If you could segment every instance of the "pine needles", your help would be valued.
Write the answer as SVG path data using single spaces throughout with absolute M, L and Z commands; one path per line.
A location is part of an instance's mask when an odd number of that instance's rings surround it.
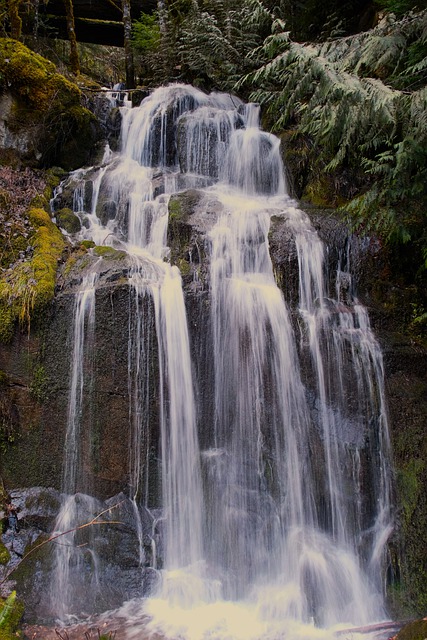
M 388 241 L 407 242 L 421 237 L 421 244 L 427 245 L 427 236 L 424 230 L 425 216 L 427 168 L 427 92 L 425 84 L 427 44 L 427 11 L 409 14 L 399 20 L 388 13 L 375 29 L 352 36 L 311 44 L 302 44 L 291 41 L 283 23 L 277 19 L 272 26 L 272 34 L 250 55 L 264 61 L 256 71 L 244 75 L 235 88 L 254 87 L 250 97 L 264 106 L 276 131 L 291 127 L 311 138 L 327 172 L 332 172 L 344 167 L 361 167 L 366 176 L 367 189 L 352 200 L 346 209 L 354 228 L 366 232 L 375 232 Z M 412 87 L 408 86 L 407 79 L 411 79 Z

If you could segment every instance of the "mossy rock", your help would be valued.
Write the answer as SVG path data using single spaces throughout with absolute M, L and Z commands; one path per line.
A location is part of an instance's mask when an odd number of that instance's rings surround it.
M 90 240 L 83 240 L 79 245 L 87 250 L 88 250 L 95 247 L 95 242 L 94 242 Z
M 422 619 L 414 621 L 407 624 L 401 629 L 395 637 L 395 640 L 425 640 L 427 637 L 427 618 Z
M 83 91 L 86 87 L 86 89 L 90 89 L 92 91 L 100 91 L 102 90 L 102 86 L 92 78 L 82 73 L 81 72 L 76 81 L 78 85 Z
M 68 170 L 76 168 L 89 160 L 92 147 L 100 137 L 100 129 L 94 115 L 81 105 L 81 92 L 78 86 L 57 72 L 54 64 L 32 51 L 19 42 L 8 38 L 0 38 L 0 89 L 11 94 L 16 101 L 7 117 L 7 127 L 18 136 L 33 126 L 32 142 L 34 146 L 32 163 L 44 165 L 57 164 Z
M 182 218 L 183 214 L 182 204 L 180 199 L 178 195 L 174 195 L 170 198 L 168 207 L 169 215 L 169 220 L 172 221 L 179 220 Z
M 0 67 L 1 79 L 4 86 L 10 88 L 15 95 L 23 100 L 25 104 L 39 111 L 43 111 L 51 107 L 51 102 L 61 102 L 63 106 L 80 105 L 80 91 L 78 87 L 63 76 L 57 73 L 54 64 L 41 56 L 35 53 L 18 41 L 8 38 L 0 38 Z
M 201 196 L 200 192 L 194 189 L 190 189 L 182 193 L 175 194 L 170 198 L 168 207 L 169 215 L 169 219 L 171 223 L 178 222 L 185 222 L 200 200 Z
M 125 259 L 127 255 L 125 251 L 117 250 L 109 246 L 99 245 L 94 247 L 93 252 L 96 256 L 110 259 L 115 260 L 120 260 Z
M 56 212 L 55 215 L 58 225 L 68 233 L 71 234 L 78 233 L 81 229 L 81 224 L 80 220 L 76 214 L 72 210 L 68 208 L 63 208 Z
M 25 561 L 19 563 L 13 573 L 13 578 L 16 583 L 18 592 L 24 599 L 25 590 L 29 585 L 37 569 L 43 566 L 46 571 L 51 571 L 54 556 L 52 552 L 52 546 L 48 534 L 42 534 L 32 543 L 26 546 L 24 551 Z

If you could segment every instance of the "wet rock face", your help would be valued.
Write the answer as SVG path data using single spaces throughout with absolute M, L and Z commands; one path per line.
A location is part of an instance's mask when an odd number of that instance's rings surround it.
M 2 390 L 3 397 L 8 400 L 14 414 L 14 435 L 10 450 L 3 460 L 2 471 L 6 486 L 50 486 L 60 489 L 73 350 L 73 322 L 76 294 L 79 288 L 84 267 L 100 259 L 95 255 L 84 254 L 62 280 L 62 288 L 56 297 L 49 314 L 40 325 L 37 333 L 30 341 L 30 353 L 26 336 L 18 334 L 11 345 L 2 347 L 0 355 L 0 369 L 7 372 L 7 382 Z M 84 359 L 85 401 L 82 411 L 82 464 L 89 481 L 78 489 L 105 498 L 128 488 L 129 446 L 129 383 L 128 360 L 129 338 L 129 312 L 136 303 L 135 293 L 127 283 L 128 266 L 118 253 L 111 250 L 112 255 L 102 258 L 96 300 L 95 339 L 91 349 L 92 357 Z M 154 468 L 150 476 L 150 493 L 154 504 L 158 501 L 157 472 Z M 147 438 L 151 451 L 145 458 L 154 460 L 157 468 L 158 443 L 156 439 Z M 158 350 L 151 345 L 151 356 L 154 383 Z M 157 406 L 154 400 L 150 408 L 153 426 L 158 424 Z M 146 297 L 137 304 L 146 306 L 146 313 L 152 317 L 150 297 Z
M 3 347 L 0 356 L 0 369 L 7 371 L 11 381 L 7 391 L 14 412 L 17 449 L 6 456 L 3 468 L 6 482 L 12 486 L 50 486 L 60 490 L 73 349 L 73 323 L 76 297 L 85 271 L 101 257 L 95 300 L 95 318 L 94 341 L 90 349 L 92 356 L 85 359 L 84 370 L 85 399 L 82 411 L 82 450 L 80 463 L 88 480 L 77 489 L 104 499 L 121 491 L 129 492 L 129 439 L 131 430 L 129 372 L 129 337 L 132 332 L 136 294 L 128 282 L 129 263 L 125 254 L 103 247 L 87 252 L 76 249 L 59 276 L 57 294 L 51 309 L 31 335 L 30 346 L 32 363 L 28 364 L 27 338 L 19 333 L 10 347 Z M 210 338 L 204 329 L 210 325 L 209 280 L 210 232 L 223 211 L 223 206 L 213 194 L 190 189 L 174 197 L 170 203 L 168 241 L 171 262 L 180 268 L 184 286 L 198 392 L 204 399 L 202 414 L 208 417 L 212 409 L 212 360 Z M 151 363 L 149 426 L 145 443 L 148 485 L 144 490 L 148 492 L 152 507 L 160 504 L 159 449 L 157 383 L 157 350 L 152 303 L 148 295 L 139 301 L 151 323 L 150 359 Z M 298 294 L 297 280 L 289 276 L 294 270 L 296 258 L 295 249 L 285 220 L 273 221 L 270 242 L 273 262 L 277 273 L 281 273 L 285 295 L 294 300 Z M 61 205 L 69 204 L 71 191 L 64 190 L 60 197 Z M 201 433 L 201 440 L 207 440 L 209 435 Z M 209 424 L 210 420 L 201 419 L 200 424 Z
M 7 372 L 7 383 L 0 390 L 8 399 L 16 438 L 2 462 L 2 473 L 7 486 L 36 486 L 60 488 L 69 395 L 75 301 L 84 272 L 99 259 L 99 278 L 96 290 L 94 342 L 90 350 L 91 358 L 85 357 L 85 399 L 82 409 L 82 443 L 79 462 L 86 478 L 78 487 L 79 491 L 96 496 L 101 511 L 105 501 L 118 494 L 131 495 L 132 482 L 129 476 L 130 436 L 135 414 L 129 411 L 129 401 L 136 390 L 130 385 L 129 348 L 137 303 L 142 306 L 151 338 L 144 348 L 149 350 L 149 413 L 142 445 L 146 485 L 141 489 L 154 511 L 161 505 L 160 455 L 157 355 L 153 306 L 149 296 L 138 298 L 128 281 L 130 264 L 126 255 L 106 247 L 107 251 L 74 252 L 59 276 L 57 295 L 51 308 L 33 327 L 30 337 L 17 333 L 14 343 L 0 351 L 0 370 Z M 384 352 L 393 438 L 402 483 L 399 494 L 406 525 L 404 534 L 408 550 L 405 562 L 399 561 L 398 569 L 408 580 L 413 567 L 422 562 L 421 530 L 426 518 L 422 495 L 425 484 L 425 467 L 411 467 L 408 458 L 422 459 L 423 445 L 421 426 L 425 417 L 425 352 L 392 340 L 386 331 L 389 320 L 375 303 L 371 281 L 379 258 L 369 243 L 355 239 L 348 241 L 346 227 L 329 211 L 309 210 L 312 223 L 325 243 L 330 293 L 334 296 L 337 265 L 349 257 L 355 273 L 354 281 L 341 286 L 356 287 L 361 301 L 372 308 L 371 318 Z M 199 437 L 202 450 L 210 445 L 212 417 L 214 411 L 212 338 L 210 332 L 209 270 L 210 232 L 225 209 L 213 193 L 192 188 L 172 197 L 169 206 L 168 243 L 171 263 L 179 267 L 183 279 L 199 415 Z M 105 601 L 120 603 L 123 594 L 114 583 L 125 585 L 127 597 L 141 581 L 141 568 L 134 563 L 138 556 L 130 506 L 126 504 L 118 519 L 125 524 L 97 540 L 97 549 L 113 586 Z M 276 276 L 286 300 L 292 308 L 294 327 L 298 332 L 298 261 L 295 242 L 285 216 L 272 218 L 269 236 L 270 252 Z M 29 600 L 29 620 L 42 607 L 37 585 L 48 588 L 49 570 L 43 576 L 38 565 L 33 568 L 38 578 L 25 595 Z M 54 521 L 41 510 L 28 515 L 31 526 L 48 533 Z M 144 543 L 147 562 L 152 564 L 150 536 L 152 517 L 147 513 Z M 309 454 L 316 458 L 322 447 L 314 428 Z M 61 207 L 71 206 L 72 188 L 58 196 Z M 89 176 L 85 184 L 85 199 L 92 184 Z M 314 422 L 317 409 L 313 401 L 310 406 Z M 405 491 L 408 486 L 417 488 L 409 497 Z M 309 372 L 310 362 L 302 362 L 303 370 Z M 309 373 L 305 373 L 307 386 L 312 384 Z M 396 535 L 395 547 L 402 544 Z M 142 578 L 149 583 L 149 572 Z
M 141 584 L 145 584 L 148 590 L 153 584 L 153 572 L 146 568 L 153 563 L 153 540 L 161 551 L 160 532 L 154 521 L 156 514 L 142 509 L 141 527 L 144 561 L 140 564 L 140 553 L 133 506 L 129 499 L 123 494 L 117 494 L 105 502 L 100 500 L 91 503 L 91 508 L 85 508 L 85 497 L 76 495 L 81 517 L 78 526 L 88 524 L 73 532 L 76 556 L 80 553 L 80 561 L 75 563 L 78 574 L 74 579 L 80 593 L 81 611 L 87 614 L 112 606 L 119 606 L 125 597 L 136 597 L 140 592 Z M 29 489 L 15 489 L 11 495 L 14 506 L 18 509 L 18 531 L 7 530 L 2 539 L 10 553 L 10 561 L 0 567 L 1 580 L 10 574 L 6 587 L 17 589 L 18 596 L 25 602 L 25 621 L 53 623 L 51 609 L 52 586 L 54 582 L 56 544 L 71 544 L 69 536 L 55 537 L 55 523 L 63 495 L 52 489 L 36 487 Z M 88 544 L 96 551 L 98 559 L 96 569 L 93 565 L 90 554 L 83 551 Z M 95 588 L 93 584 L 94 571 L 101 588 Z M 20 563 L 21 557 L 33 549 L 24 562 Z M 95 524 L 96 519 L 103 521 L 103 525 Z

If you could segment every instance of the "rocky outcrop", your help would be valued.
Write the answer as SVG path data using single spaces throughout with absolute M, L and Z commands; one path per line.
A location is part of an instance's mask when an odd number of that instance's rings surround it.
M 81 461 L 85 479 L 77 489 L 97 497 L 101 510 L 103 501 L 120 493 L 129 496 L 130 398 L 128 359 L 131 309 L 135 302 L 135 293 L 128 280 L 130 264 L 126 255 L 107 247 L 88 249 L 76 246 L 60 272 L 54 301 L 46 314 L 33 325 L 29 336 L 17 332 L 12 343 L 0 349 L 0 368 L 4 373 L 2 380 L 2 399 L 3 423 L 8 425 L 8 438 L 1 472 L 8 487 L 45 486 L 60 490 L 63 453 L 69 394 L 75 299 L 84 275 L 96 263 L 98 271 L 93 357 L 85 360 L 85 401 L 82 411 L 83 443 Z M 397 470 L 396 479 L 397 529 L 392 544 L 392 562 L 389 575 L 394 607 L 400 612 L 411 603 L 421 607 L 424 581 L 423 546 L 426 508 L 424 500 L 426 486 L 423 426 L 427 412 L 426 396 L 425 351 L 421 345 L 406 339 L 397 330 L 396 310 L 390 310 L 374 283 L 385 259 L 378 244 L 354 238 L 349 242 L 346 227 L 328 210 L 309 209 L 312 224 L 326 243 L 331 295 L 334 293 L 336 265 L 345 257 L 354 267 L 356 285 L 360 299 L 370 309 L 373 326 L 383 348 L 393 446 Z M 169 204 L 169 232 L 170 260 L 180 268 L 184 286 L 198 394 L 202 397 L 199 435 L 202 447 L 210 439 L 206 429 L 213 409 L 210 336 L 200 333 L 200 327 L 209 326 L 209 254 L 210 232 L 224 208 L 213 194 L 190 189 L 173 197 Z M 273 218 L 270 234 L 270 249 L 276 276 L 288 301 L 294 304 L 298 296 L 297 259 L 295 244 L 285 218 Z M 156 402 L 157 350 L 154 337 L 150 347 L 151 377 L 149 426 L 144 444 L 148 483 L 145 488 L 151 505 L 160 506 L 158 407 Z M 153 323 L 152 301 L 146 296 L 142 302 Z M 395 597 L 399 583 L 407 597 L 406 601 Z M 66 195 L 62 194 L 60 206 L 69 205 Z
M 0 146 L 3 155 L 13 155 L 16 162 L 38 167 L 57 165 L 70 170 L 89 162 L 100 136 L 100 130 L 96 119 L 90 111 L 81 105 L 81 93 L 78 87 L 63 76 L 57 73 L 54 65 L 15 40 L 4 38 L 0 38 L 0 70 L 1 74 L 0 87 Z

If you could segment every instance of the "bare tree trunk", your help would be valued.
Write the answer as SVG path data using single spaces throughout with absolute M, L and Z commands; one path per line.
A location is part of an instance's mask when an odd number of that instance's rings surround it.
M 19 15 L 19 10 L 20 0 L 9 0 L 9 14 L 11 30 L 10 34 L 12 39 L 20 40 L 21 36 L 22 25 L 22 21 Z
M 73 5 L 72 0 L 64 0 L 64 4 L 66 12 L 66 17 L 68 36 L 70 44 L 70 65 L 72 72 L 77 76 L 80 72 L 80 67 L 76 36 L 75 31 L 75 26 Z
M 166 23 L 167 8 L 164 0 L 157 0 L 157 11 L 159 19 L 159 25 L 160 31 L 162 35 L 166 35 L 165 34 L 167 30 Z
M 39 4 L 40 0 L 34 0 L 34 16 L 33 31 L 33 35 L 36 39 L 38 37 L 39 17 Z
M 131 18 L 131 9 L 130 0 L 122 0 L 124 35 L 125 64 L 126 70 L 126 87 L 130 89 L 135 87 L 135 78 L 133 52 L 131 38 L 131 31 L 132 27 Z

